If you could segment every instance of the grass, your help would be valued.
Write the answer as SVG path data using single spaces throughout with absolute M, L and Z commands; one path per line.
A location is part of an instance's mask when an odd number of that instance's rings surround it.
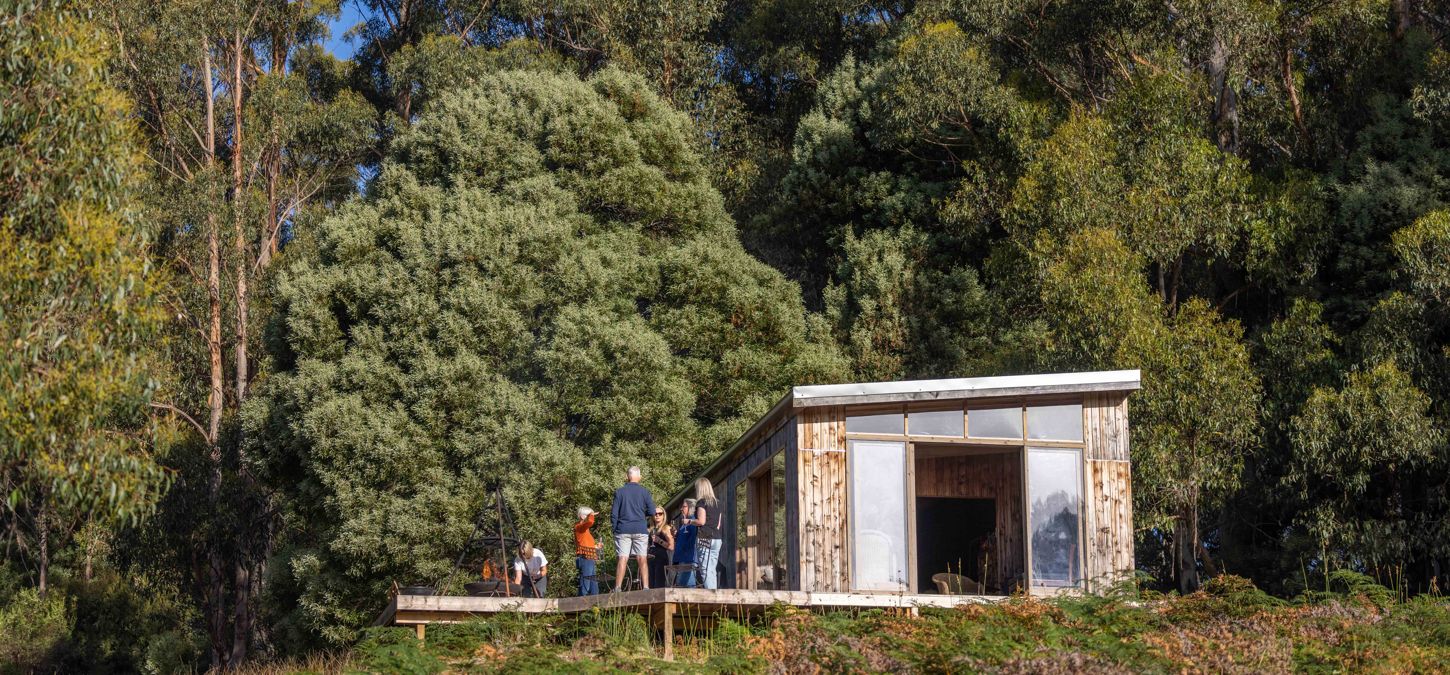
M 723 619 L 710 630 L 676 637 L 675 662 L 661 661 L 644 619 L 632 613 L 594 612 L 573 617 L 504 615 L 462 624 L 429 627 L 427 643 L 420 645 L 408 629 L 372 628 L 347 655 L 265 672 L 512 673 L 716 672 L 721 673 L 840 672 L 1179 673 L 1183 672 L 1284 673 L 1376 672 L 1385 673 L 1450 672 L 1450 600 L 1433 594 L 1405 600 L 1362 576 L 1347 572 L 1324 589 L 1290 601 L 1271 597 L 1239 577 L 1217 577 L 1198 593 L 1182 597 L 1123 588 L 1106 594 L 1048 600 L 1017 597 L 1001 603 L 945 609 L 925 608 L 917 618 L 872 611 L 817 614 L 779 605 L 749 624 Z

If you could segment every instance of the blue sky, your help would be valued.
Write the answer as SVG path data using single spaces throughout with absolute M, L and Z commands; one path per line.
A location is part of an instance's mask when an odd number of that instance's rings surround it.
M 339 17 L 329 22 L 330 36 L 325 43 L 325 47 L 340 59 L 349 59 L 354 53 L 357 46 L 343 36 L 347 31 L 364 20 L 362 3 L 354 0 L 344 0 Z

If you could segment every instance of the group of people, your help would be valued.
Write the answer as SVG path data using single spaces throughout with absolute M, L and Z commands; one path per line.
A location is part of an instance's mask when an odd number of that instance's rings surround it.
M 630 466 L 625 484 L 615 491 L 610 517 L 617 558 L 614 580 L 624 580 L 630 558 L 635 560 L 639 574 L 639 587 L 644 589 L 664 586 L 718 588 L 717 566 L 722 543 L 724 520 L 722 510 L 708 479 L 700 478 L 695 483 L 695 497 L 684 501 L 675 517 L 670 518 L 664 506 L 656 504 L 649 492 L 641 483 L 642 473 L 638 466 Z M 597 513 L 588 507 L 579 507 L 574 527 L 575 555 L 579 576 L 579 595 L 599 594 L 598 571 L 598 545 L 592 532 Z M 526 596 L 543 597 L 547 587 L 548 561 L 543 552 L 523 541 L 513 567 L 513 582 L 521 585 Z M 672 581 L 668 577 L 669 567 L 679 570 Z M 614 590 L 621 590 L 621 582 L 615 584 Z

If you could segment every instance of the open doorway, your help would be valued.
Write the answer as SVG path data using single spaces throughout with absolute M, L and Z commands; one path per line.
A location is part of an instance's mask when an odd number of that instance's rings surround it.
M 935 593 L 940 590 L 933 580 L 934 575 L 941 573 L 955 574 L 974 580 L 984 580 L 983 567 L 990 563 L 987 557 L 995 530 L 995 500 L 946 497 L 918 497 L 916 505 L 917 553 L 918 579 L 923 580 L 921 592 Z
M 915 527 L 917 592 L 930 593 L 1006 594 L 1023 584 L 1025 564 L 1022 476 L 1022 451 L 1021 447 L 950 444 L 915 444 Z

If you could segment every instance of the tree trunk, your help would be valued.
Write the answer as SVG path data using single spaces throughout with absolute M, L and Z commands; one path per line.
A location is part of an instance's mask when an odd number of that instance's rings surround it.
M 218 442 L 224 403 L 224 370 L 222 356 L 222 320 L 221 311 L 219 230 L 214 208 L 207 211 L 209 328 L 207 336 L 210 378 L 208 397 L 209 416 L 206 441 L 209 447 L 214 473 L 211 495 L 214 502 L 219 488 L 220 454 Z M 212 70 L 209 47 L 203 39 L 203 69 L 206 75 L 205 116 L 205 146 L 204 151 L 209 181 L 215 162 L 215 150 L 216 126 L 215 121 Z
M 1215 35 L 1213 41 L 1206 69 L 1214 102 L 1214 107 L 1210 117 L 1211 124 L 1214 130 L 1216 143 L 1220 150 L 1232 154 L 1236 154 L 1239 146 L 1239 126 L 1236 91 L 1228 80 L 1230 53 L 1220 36 Z
M 1310 144 L 1310 138 L 1293 74 L 1293 56 L 1289 36 L 1284 36 L 1284 45 L 1281 51 L 1281 66 L 1283 82 L 1290 100 L 1291 108 L 1296 128 L 1299 133 L 1301 144 L 1307 152 Z
M 1397 40 L 1402 39 L 1413 24 L 1413 17 L 1414 9 L 1412 0 L 1392 0 L 1391 5 L 1393 28 L 1393 37 Z
M 233 631 L 234 637 L 229 662 L 234 666 L 242 663 L 246 660 L 251 630 L 251 589 L 252 585 L 250 571 L 245 562 L 246 556 L 242 550 L 238 550 L 234 567 L 234 597 L 235 611 Z
M 1175 573 L 1178 589 L 1181 594 L 1189 594 L 1199 589 L 1200 581 L 1197 569 L 1198 527 L 1197 508 L 1191 506 L 1182 510 L 1174 524 Z
M 277 239 L 280 226 L 280 212 L 277 194 L 277 184 L 280 172 L 280 149 L 276 131 L 277 121 L 275 113 L 271 120 L 271 130 L 266 150 L 266 159 L 263 164 L 266 184 L 266 215 L 259 235 L 256 270 L 266 269 L 277 252 Z M 284 69 L 288 45 L 284 38 L 274 33 L 271 37 L 271 55 L 269 61 L 269 72 L 274 74 Z
M 208 397 L 209 416 L 206 440 L 210 464 L 208 491 L 211 505 L 219 504 L 221 492 L 222 460 L 219 439 L 224 406 L 224 371 L 222 337 L 220 232 L 215 209 L 208 209 L 207 218 L 209 326 L 207 336 L 210 382 Z M 205 606 L 212 667 L 217 670 L 225 665 L 225 631 L 223 563 L 217 541 L 213 540 L 207 551 L 206 570 L 206 589 L 203 594 Z M 205 153 L 208 181 L 215 180 L 216 134 L 213 70 L 209 43 L 203 38 L 203 69 L 205 73 Z
M 248 288 L 247 277 L 249 272 L 246 237 L 243 224 L 244 198 L 243 171 L 244 164 L 243 105 L 243 54 L 247 46 L 241 33 L 238 29 L 234 34 L 233 47 L 232 99 L 233 107 L 232 172 L 232 202 L 235 232 L 236 276 L 235 296 L 236 300 L 235 355 L 235 387 L 236 403 L 239 407 L 245 398 L 249 380 L 248 363 Z
M 39 562 L 38 573 L 38 591 L 41 598 L 46 597 L 48 590 L 48 569 L 50 560 L 49 551 L 49 538 L 48 507 L 46 501 L 49 495 L 42 489 L 35 519 L 37 529 Z

